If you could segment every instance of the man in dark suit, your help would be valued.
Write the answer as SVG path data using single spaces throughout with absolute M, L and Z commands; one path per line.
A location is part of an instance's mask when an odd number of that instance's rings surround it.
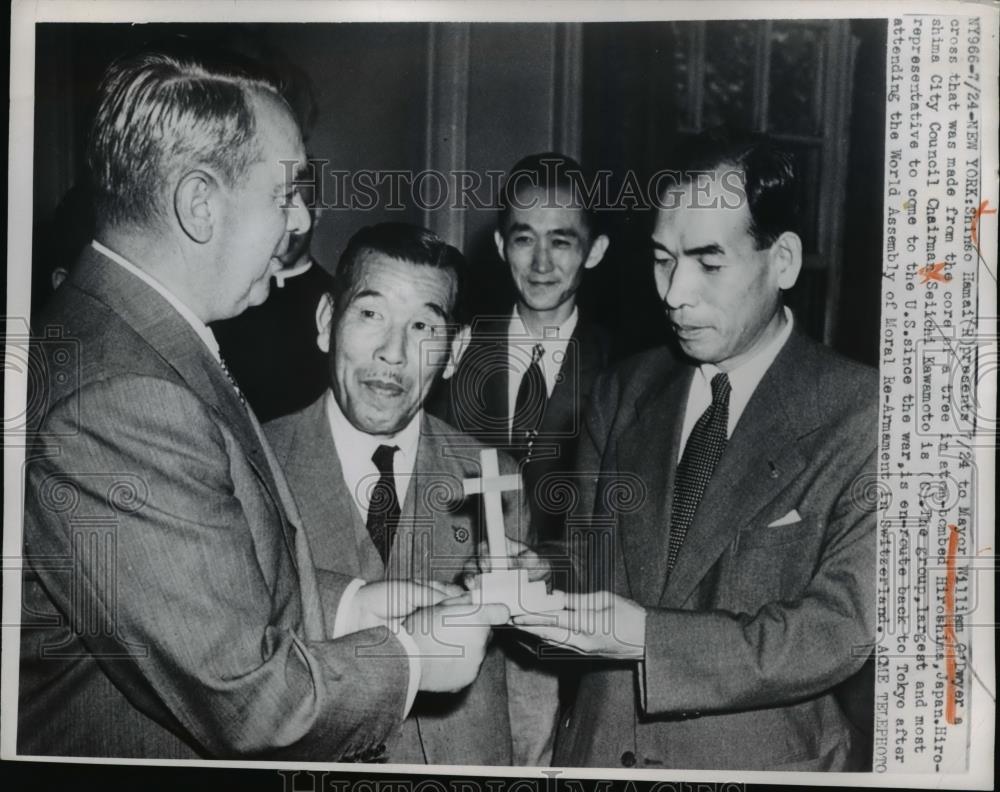
M 383 742 L 405 716 L 418 689 L 454 692 L 474 680 L 489 636 L 488 620 L 507 617 L 498 607 L 464 620 L 453 605 L 413 609 L 440 600 L 447 592 L 405 581 L 361 587 L 345 599 L 350 577 L 316 573 L 294 503 L 256 419 L 226 369 L 208 324 L 263 302 L 292 235 L 304 232 L 311 221 L 291 178 L 305 157 L 299 128 L 277 90 L 268 82 L 192 58 L 149 53 L 115 63 L 103 80 L 88 155 L 96 191 L 97 235 L 35 326 L 46 328 L 36 349 L 53 375 L 35 395 L 25 479 L 23 606 L 17 743 L 19 754 L 160 758 L 253 757 L 375 761 L 385 751 Z
M 330 387 L 318 400 L 301 411 L 268 423 L 265 428 L 300 510 L 317 568 L 372 582 L 388 578 L 454 582 L 465 570 L 486 533 L 479 518 L 480 498 L 462 496 L 463 480 L 480 476 L 481 443 L 423 411 L 424 400 L 441 375 L 452 371 L 451 348 L 460 322 L 465 262 L 461 253 L 428 230 L 400 222 L 364 227 L 352 237 L 338 263 L 330 289 L 316 308 L 317 343 L 328 356 Z M 419 695 L 410 716 L 388 740 L 387 762 L 397 763 L 508 765 L 513 761 L 533 763 L 531 755 L 513 755 L 504 653 L 494 644 L 475 683 L 458 694 Z M 524 536 L 529 518 L 517 508 L 522 499 L 505 494 L 507 533 L 516 539 Z M 503 472 L 514 472 L 514 462 L 501 455 Z M 530 724 L 516 723 L 519 741 Z
M 604 377 L 595 387 L 580 458 L 580 471 L 590 471 L 585 499 L 594 517 L 591 531 L 573 537 L 581 542 L 609 540 L 590 592 L 570 597 L 567 609 L 551 619 L 518 617 L 530 632 L 589 656 L 574 709 L 561 723 L 554 764 L 610 767 L 849 770 L 865 766 L 857 735 L 833 689 L 860 669 L 874 641 L 875 515 L 859 492 L 874 471 L 877 407 L 875 371 L 840 357 L 800 333 L 781 296 L 798 278 L 803 250 L 794 226 L 796 185 L 790 159 L 763 140 L 737 140 L 706 136 L 693 144 L 678 184 L 662 198 L 651 239 L 655 282 L 685 358 L 675 363 L 666 350 L 647 352 Z
M 598 231 L 595 213 L 585 203 L 585 188 L 592 183 L 574 159 L 555 152 L 528 156 L 513 166 L 502 188 L 495 244 L 500 257 L 509 267 L 517 296 L 509 314 L 499 317 L 479 317 L 473 324 L 472 336 L 447 394 L 447 420 L 486 443 L 507 447 L 520 462 L 531 509 L 532 538 L 538 543 L 563 539 L 564 497 L 570 484 L 582 410 L 595 378 L 609 363 L 610 344 L 605 332 L 578 311 L 577 295 L 586 271 L 599 265 L 610 241 Z
M 586 272 L 600 264 L 610 240 L 598 230 L 596 214 L 586 202 L 587 189 L 594 183 L 575 160 L 565 155 L 551 152 L 527 156 L 512 166 L 499 195 L 500 210 L 494 239 L 499 256 L 509 267 L 517 298 L 509 313 L 498 317 L 478 317 L 473 321 L 471 339 L 444 396 L 443 414 L 448 422 L 488 444 L 505 448 L 519 461 L 531 514 L 530 544 L 546 556 L 561 554 L 565 519 L 573 500 L 565 498 L 575 487 L 574 459 L 581 430 L 582 411 L 596 377 L 609 363 L 610 343 L 605 331 L 580 313 L 576 297 Z M 562 676 L 560 696 L 564 701 L 572 692 L 573 676 L 552 663 L 548 674 L 525 652 L 522 666 L 537 689 L 534 703 L 527 697 L 530 712 L 537 714 L 540 704 L 551 700 Z M 547 748 L 540 758 L 547 764 L 551 751 Z

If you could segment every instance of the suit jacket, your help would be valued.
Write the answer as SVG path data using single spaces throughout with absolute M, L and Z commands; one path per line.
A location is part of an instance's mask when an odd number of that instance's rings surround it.
M 425 413 L 412 477 L 401 505 L 401 517 L 386 570 L 344 480 L 328 419 L 325 394 L 305 409 L 267 423 L 265 429 L 299 506 L 317 568 L 372 581 L 386 577 L 442 580 L 452 583 L 475 554 L 478 542 L 487 538 L 480 518 L 481 498 L 465 498 L 462 493 L 462 480 L 480 475 L 479 454 L 483 445 Z M 456 694 L 420 694 L 403 729 L 388 742 L 388 761 L 398 763 L 505 765 L 511 764 L 511 732 L 503 654 L 495 644 L 490 649 L 474 684 Z M 527 528 L 527 514 L 518 511 L 519 498 L 512 493 L 503 493 L 508 535 L 522 538 Z M 513 462 L 501 455 L 502 472 L 513 472 Z
M 521 464 L 531 511 L 532 539 L 535 543 L 563 540 L 564 520 L 570 504 L 566 498 L 575 483 L 573 474 L 578 440 L 581 433 L 583 410 L 594 382 L 610 362 L 610 342 L 604 330 L 581 316 L 570 340 L 557 383 L 548 399 L 530 458 Z M 490 445 L 509 447 L 508 429 L 510 414 L 508 387 L 509 317 L 479 321 L 475 324 L 471 341 L 450 384 L 442 414 L 449 423 Z
M 581 449 L 580 470 L 592 471 L 584 497 L 596 517 L 589 540 L 612 549 L 593 586 L 617 591 L 647 608 L 645 662 L 591 665 L 582 679 L 574 711 L 561 724 L 554 763 L 568 766 L 834 770 L 860 769 L 871 758 L 858 755 L 856 735 L 831 689 L 860 669 L 874 642 L 875 508 L 860 494 L 873 476 L 877 417 L 876 372 L 847 360 L 794 332 L 756 388 L 726 447 L 691 524 L 671 575 L 665 576 L 672 493 L 685 406 L 694 366 L 671 363 L 666 351 L 654 350 L 633 360 L 597 383 Z
M 254 419 L 192 327 L 148 284 L 89 248 L 37 324 L 47 330 L 33 349 L 44 386 L 33 394 L 32 431 L 25 470 L 24 579 L 17 749 L 21 754 L 177 758 L 206 757 L 282 757 L 321 760 L 375 758 L 380 744 L 400 722 L 409 680 L 409 664 L 401 644 L 383 628 L 328 641 L 336 606 L 349 578 L 330 574 L 318 584 L 287 488 Z

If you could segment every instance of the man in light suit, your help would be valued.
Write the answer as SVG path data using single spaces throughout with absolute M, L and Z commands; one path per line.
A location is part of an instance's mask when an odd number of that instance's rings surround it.
M 479 497 L 462 495 L 463 480 L 480 476 L 480 442 L 423 411 L 425 399 L 440 377 L 453 372 L 452 352 L 463 316 L 464 257 L 427 229 L 403 223 L 383 223 L 363 228 L 352 237 L 339 260 L 330 289 L 320 301 L 316 312 L 317 344 L 328 355 L 330 387 L 316 402 L 300 411 L 269 423 L 265 428 L 301 512 L 317 569 L 371 581 L 393 578 L 454 582 L 466 572 L 485 536 Z M 516 719 L 512 736 L 504 653 L 494 644 L 475 683 L 458 694 L 419 695 L 410 716 L 388 740 L 387 762 L 398 763 L 501 765 L 537 763 L 538 758 L 523 750 L 529 724 Z M 514 493 L 504 493 L 508 535 L 523 540 L 529 518 Z M 502 472 L 514 472 L 514 462 L 501 454 Z
M 606 376 L 595 386 L 579 468 L 591 472 L 586 496 L 595 521 L 573 539 L 607 549 L 591 583 L 595 591 L 570 597 L 567 609 L 552 619 L 518 618 L 532 633 L 601 660 L 584 674 L 574 709 L 561 723 L 554 764 L 603 767 L 852 770 L 871 760 L 858 750 L 858 736 L 833 688 L 860 669 L 874 641 L 875 515 L 860 493 L 874 470 L 877 407 L 875 371 L 844 359 L 801 334 L 781 295 L 795 283 L 802 261 L 801 241 L 794 230 L 795 182 L 790 159 L 763 140 L 737 140 L 708 135 L 693 144 L 677 187 L 662 197 L 651 239 L 654 278 L 685 358 L 675 364 L 666 350 L 644 353 Z
M 509 313 L 501 317 L 480 317 L 473 323 L 471 339 L 446 395 L 446 420 L 486 443 L 505 446 L 520 462 L 531 509 L 532 537 L 537 542 L 558 542 L 564 539 L 561 495 L 571 480 L 583 408 L 597 375 L 609 364 L 610 344 L 606 331 L 580 312 L 576 298 L 586 273 L 601 263 L 610 240 L 598 230 L 596 213 L 585 202 L 585 189 L 593 182 L 573 158 L 552 152 L 527 156 L 514 165 L 503 184 L 494 241 L 500 257 L 509 268 L 517 297 Z
M 307 231 L 310 217 L 291 180 L 305 158 L 299 127 L 272 84 L 192 57 L 148 53 L 114 63 L 102 83 L 88 154 L 96 191 L 97 235 L 37 323 L 44 369 L 54 373 L 32 397 L 34 407 L 25 476 L 24 574 L 17 752 L 79 756 L 176 758 L 249 757 L 375 761 L 385 751 L 383 742 L 405 716 L 418 690 L 455 691 L 474 680 L 489 636 L 488 620 L 507 617 L 501 608 L 463 619 L 453 605 L 413 609 L 440 600 L 447 592 L 408 582 L 360 587 L 347 599 L 348 576 L 315 573 L 298 513 L 256 419 L 226 369 L 208 324 L 263 302 L 292 235 Z

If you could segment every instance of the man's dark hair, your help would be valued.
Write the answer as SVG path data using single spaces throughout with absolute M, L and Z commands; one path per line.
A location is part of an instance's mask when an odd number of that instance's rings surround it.
M 225 65 L 188 53 L 173 55 L 156 51 L 120 58 L 109 67 L 98 90 L 98 103 L 87 150 L 97 222 L 150 224 L 169 211 L 163 191 L 186 169 L 201 166 L 212 167 L 229 187 L 243 183 L 250 165 L 261 158 L 252 96 L 269 93 L 280 100 L 276 85 L 235 66 Z
M 797 175 L 793 156 L 764 135 L 739 132 L 721 128 L 700 133 L 678 147 L 675 170 L 680 171 L 680 182 L 697 182 L 698 175 L 717 170 L 731 169 L 738 172 L 750 215 L 750 233 L 759 249 L 767 248 L 785 231 L 799 232 L 799 209 Z
M 553 190 L 560 189 L 569 192 L 572 205 L 583 210 L 585 224 L 592 241 L 598 233 L 597 216 L 587 196 L 596 194 L 594 181 L 590 173 L 584 171 L 581 165 L 573 158 L 557 152 L 545 152 L 524 157 L 515 164 L 505 178 L 498 197 L 499 208 L 498 228 L 502 235 L 506 231 L 512 207 L 528 208 L 534 205 L 517 198 L 521 191 L 530 188 L 541 188 L 548 196 L 546 205 L 558 206 L 552 195 Z
M 455 277 L 455 289 L 450 321 L 460 324 L 465 322 L 464 290 L 466 277 L 466 259 L 459 250 L 425 228 L 403 222 L 385 222 L 362 228 L 351 237 L 346 248 L 340 257 L 330 285 L 330 290 L 339 311 L 341 298 L 353 287 L 359 267 L 366 257 L 372 253 L 381 254 L 399 261 L 451 271 Z

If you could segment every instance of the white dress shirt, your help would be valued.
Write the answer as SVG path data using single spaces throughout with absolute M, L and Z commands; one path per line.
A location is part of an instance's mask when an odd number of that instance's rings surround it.
M 360 512 L 363 521 L 367 522 L 370 495 L 380 474 L 372 458 L 379 445 L 398 446 L 399 450 L 393 456 L 393 469 L 398 502 L 402 506 L 414 470 L 419 442 L 422 410 L 418 411 L 407 426 L 390 438 L 376 436 L 365 433 L 354 427 L 343 413 L 332 391 L 328 390 L 326 396 L 327 415 L 331 433 L 341 466 L 344 482 Z
M 757 386 L 790 336 L 793 328 L 793 316 L 787 305 L 784 309 L 786 323 L 777 336 L 750 358 L 735 368 L 727 372 L 731 388 L 728 412 L 727 440 L 731 435 Z M 711 379 L 722 370 L 714 364 L 704 363 L 699 366 L 692 380 L 688 396 L 678 455 L 680 459 L 694 425 L 712 402 Z
M 367 522 L 370 495 L 380 475 L 372 457 L 379 445 L 394 445 L 400 448 L 393 456 L 393 470 L 398 502 L 402 506 L 415 465 L 423 413 L 419 410 L 407 426 L 390 438 L 375 436 L 363 432 L 354 427 L 343 413 L 332 392 L 328 390 L 326 397 L 326 407 L 328 422 L 345 483 L 364 521 Z M 338 605 L 334 626 L 334 639 L 359 630 L 359 614 L 353 607 L 356 592 L 368 582 L 357 577 L 346 588 Z M 389 624 L 390 628 L 405 647 L 410 665 L 410 679 L 404 712 L 404 718 L 411 708 L 418 690 L 420 675 L 419 649 L 413 639 L 400 624 Z
M 578 309 L 574 307 L 572 313 L 562 324 L 545 327 L 542 338 L 531 335 L 521 317 L 517 306 L 515 306 L 508 328 L 508 435 L 512 430 L 513 418 L 515 410 L 517 395 L 521 382 L 531 364 L 533 347 L 540 342 L 544 350 L 540 363 L 546 386 L 547 397 L 551 397 L 557 383 L 562 364 L 565 359 L 570 340 L 578 322 Z

